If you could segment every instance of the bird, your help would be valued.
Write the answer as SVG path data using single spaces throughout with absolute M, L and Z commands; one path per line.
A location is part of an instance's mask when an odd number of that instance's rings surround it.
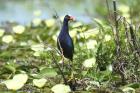
M 70 20 L 74 20 L 74 17 L 67 15 L 65 15 L 62 26 L 61 30 L 57 38 L 57 46 L 62 55 L 62 62 L 64 62 L 64 57 L 70 60 L 71 61 L 73 61 L 74 47 L 73 41 L 69 34 L 69 25 L 68 25 Z M 71 90 L 74 91 L 76 90 L 76 85 L 77 85 L 74 77 L 72 72 L 71 75 L 72 77 L 73 75 L 72 79 L 73 78 L 72 80 L 68 80 L 68 81 L 69 82 L 65 81 L 65 84 L 70 86 Z M 73 69 L 69 68 L 70 71 Z
M 74 50 L 74 46 L 73 41 L 69 34 L 69 22 L 70 20 L 74 20 L 74 17 L 67 15 L 65 15 L 62 25 L 62 27 L 57 39 L 57 46 L 62 55 L 66 58 L 72 61 L 73 59 Z

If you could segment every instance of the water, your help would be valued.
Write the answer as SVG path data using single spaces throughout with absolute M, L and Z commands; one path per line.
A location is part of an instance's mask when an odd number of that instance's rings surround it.
M 90 18 L 87 15 L 85 11 L 87 8 L 88 10 L 89 11 L 94 12 L 94 5 L 96 5 L 92 2 L 97 0 L 1 0 L 0 7 L 0 24 L 1 22 L 10 21 L 14 21 L 18 22 L 22 24 L 25 24 L 32 21 L 32 20 L 37 17 L 34 15 L 34 11 L 40 10 L 42 12 L 39 18 L 44 19 L 53 18 L 51 17 L 55 14 L 55 10 L 57 12 L 59 16 L 64 16 L 66 14 L 70 14 L 76 17 L 76 19 L 86 22 L 90 22 Z

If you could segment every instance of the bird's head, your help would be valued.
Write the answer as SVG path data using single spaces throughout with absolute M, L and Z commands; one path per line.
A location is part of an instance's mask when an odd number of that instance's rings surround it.
M 73 16 L 66 15 L 64 18 L 64 20 L 68 21 L 73 20 L 71 21 L 75 20 Z

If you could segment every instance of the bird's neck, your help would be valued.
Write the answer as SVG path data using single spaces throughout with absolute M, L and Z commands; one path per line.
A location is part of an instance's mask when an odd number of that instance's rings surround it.
M 60 31 L 65 31 L 63 32 L 68 33 L 69 29 L 68 25 L 68 21 L 64 20 L 63 23 L 62 30 Z

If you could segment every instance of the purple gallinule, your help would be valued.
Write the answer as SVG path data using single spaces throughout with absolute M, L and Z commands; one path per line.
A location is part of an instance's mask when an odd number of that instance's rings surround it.
M 64 17 L 62 28 L 57 39 L 57 46 L 62 55 L 62 60 L 64 63 L 64 58 L 63 60 L 64 57 L 69 59 L 69 60 L 73 61 L 74 46 L 72 39 L 69 34 L 69 27 L 68 23 L 70 20 L 74 20 L 75 19 L 71 16 L 67 15 Z M 74 77 L 73 79 L 68 81 L 66 84 L 68 84 L 73 92 L 74 91 L 76 90 L 76 82 Z
M 57 46 L 62 55 L 66 58 L 70 59 L 72 62 L 73 59 L 74 47 L 72 39 L 69 34 L 69 27 L 68 23 L 70 20 L 74 20 L 75 19 L 71 16 L 67 15 L 64 17 L 62 28 L 57 39 Z

